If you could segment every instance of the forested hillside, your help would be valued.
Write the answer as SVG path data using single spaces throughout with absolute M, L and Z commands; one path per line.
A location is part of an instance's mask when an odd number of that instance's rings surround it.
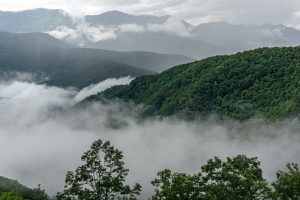
M 298 116 L 300 109 L 300 47 L 290 47 L 288 48 L 263 48 L 235 54 L 228 56 L 218 56 L 209 58 L 188 64 L 178 66 L 157 75 L 142 76 L 136 79 L 128 86 L 116 86 L 103 92 L 87 99 L 87 101 L 96 101 L 105 98 L 118 98 L 128 101 L 132 101 L 138 104 L 144 104 L 148 115 L 155 115 L 168 116 L 176 114 L 182 114 L 190 116 L 197 114 L 207 115 L 210 114 L 216 114 L 222 118 L 246 119 L 256 116 L 261 116 L 272 119 L 284 117 Z
M 34 189 L 27 188 L 27 187 L 19 183 L 18 181 L 10 179 L 3 177 L 0 176 L 0 196 L 3 194 L 8 192 L 12 192 L 17 195 L 21 197 L 26 200 L 47 200 L 51 198 L 42 190 L 39 187 Z

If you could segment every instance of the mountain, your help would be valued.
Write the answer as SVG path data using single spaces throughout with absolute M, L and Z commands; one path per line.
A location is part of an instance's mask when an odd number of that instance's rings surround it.
M 98 15 L 89 15 L 85 16 L 85 21 L 93 25 L 97 25 L 110 26 L 116 25 L 129 24 L 146 25 L 150 23 L 155 24 L 162 24 L 168 20 L 169 16 L 164 16 L 158 17 L 160 16 L 142 15 L 132 15 L 118 11 L 114 10 L 116 11 L 111 11 Z
M 300 45 L 300 31 L 293 28 L 282 25 L 274 25 L 268 24 L 262 25 L 240 24 L 231 24 L 224 22 L 216 22 L 206 23 L 194 26 L 181 19 L 171 16 L 135 15 L 117 11 L 111 11 L 96 15 L 91 15 L 83 16 L 82 19 L 73 18 L 65 12 L 61 10 L 39 9 L 16 12 L 0 12 L 0 30 L 11 32 L 46 32 L 57 38 L 76 46 L 88 48 L 106 49 L 116 51 L 148 51 L 167 54 L 179 54 L 198 59 L 219 55 L 229 54 L 261 47 L 292 46 Z
M 224 47 L 220 47 L 217 45 L 213 45 L 205 41 L 181 35 L 183 33 L 178 33 L 175 28 L 186 29 L 183 34 L 188 34 L 188 31 L 194 28 L 192 25 L 183 20 L 174 21 L 170 16 L 166 16 L 136 15 L 132 15 L 117 11 L 111 11 L 98 15 L 89 15 L 85 17 L 85 21 L 89 24 L 91 28 L 102 29 L 97 26 L 105 27 L 102 33 L 114 34 L 109 38 L 96 40 L 87 38 L 94 38 L 83 30 L 78 31 L 84 36 L 74 40 L 70 39 L 73 36 L 63 38 L 75 45 L 80 43 L 83 47 L 106 49 L 116 51 L 147 51 L 160 53 L 185 55 L 197 59 L 219 54 L 223 54 L 227 52 Z M 95 32 L 94 35 L 102 34 Z
M 221 48 L 215 45 L 210 44 L 204 41 L 187 37 L 183 37 L 177 34 L 177 30 L 173 30 L 173 22 L 169 23 L 170 16 L 133 15 L 124 13 L 119 11 L 111 11 L 103 13 L 99 15 L 89 15 L 85 16 L 83 21 L 78 19 L 72 21 L 71 17 L 61 10 L 41 9 L 28 10 L 17 12 L 0 12 L 0 30 L 10 32 L 20 33 L 35 32 L 46 32 L 51 34 L 56 37 L 74 45 L 89 48 L 106 49 L 116 51 L 148 51 L 166 54 L 179 54 L 195 58 L 202 58 L 218 54 L 222 54 L 226 52 L 223 47 Z M 183 20 L 179 20 L 176 26 L 180 26 L 180 28 L 189 30 L 194 27 Z M 170 28 L 171 32 L 159 30 L 170 24 Z M 107 34 L 112 36 L 104 39 L 96 39 L 100 36 L 106 36 Z M 148 31 L 148 26 L 155 30 Z M 16 24 L 13 26 L 10 24 Z
M 57 28 L 57 27 L 62 26 L 71 27 L 73 22 L 71 18 L 62 10 L 58 10 L 44 9 L 40 8 L 40 9 L 29 10 L 13 12 L 7 11 L 0 11 L 0 30 L 8 32 L 43 32 L 50 31 Z
M 52 85 L 66 87 L 68 86 L 80 88 L 88 86 L 92 83 L 96 83 L 108 78 L 127 76 L 137 76 L 154 73 L 155 70 L 163 70 L 162 66 L 166 67 L 170 67 L 176 63 L 187 62 L 192 60 L 186 57 L 174 55 L 166 55 L 144 52 L 118 52 L 96 49 L 76 48 L 70 45 L 60 41 L 46 34 L 40 33 L 23 33 L 16 34 L 0 32 L 0 73 L 13 72 L 27 72 L 47 77 L 46 83 Z
M 65 39 L 75 45 L 80 44 L 86 47 L 108 49 L 118 51 L 149 51 L 163 53 L 181 54 L 198 59 L 205 58 L 211 56 L 235 53 L 241 51 L 264 47 L 289 46 L 296 46 L 300 44 L 300 31 L 293 28 L 282 25 L 269 25 L 271 24 L 259 25 L 244 24 L 238 25 L 231 24 L 224 22 L 216 22 L 201 24 L 195 27 L 184 21 L 170 16 L 156 17 L 158 16 L 131 15 L 117 11 L 113 11 L 94 16 L 87 16 L 86 20 L 90 25 L 91 30 L 86 32 L 81 30 L 79 32 L 86 37 L 77 38 L 72 40 L 74 34 L 68 35 Z M 97 40 L 89 35 L 97 25 L 100 30 L 97 34 L 94 30 L 94 36 L 101 34 L 111 36 Z
M 119 33 L 117 38 L 108 40 L 102 40 L 98 42 L 86 42 L 85 46 L 92 48 L 99 48 L 112 50 L 117 51 L 146 51 L 162 53 L 188 55 L 193 58 L 203 58 L 219 54 L 223 54 L 227 51 L 225 49 L 196 39 L 188 38 L 166 33 L 162 32 L 152 32 L 136 33 L 132 32 L 130 33 Z
M 235 25 L 223 22 L 217 22 L 211 23 L 201 24 L 194 28 L 192 32 L 194 37 L 208 42 L 209 43 L 223 47 L 229 49 L 233 52 L 241 51 L 260 47 L 289 46 L 293 46 L 300 45 L 300 31 L 292 28 L 281 25 L 272 25 L 268 24 L 262 25 Z
M 13 192 L 25 199 L 30 200 L 40 200 L 42 196 L 47 198 L 50 199 L 42 190 L 35 189 L 31 189 L 19 183 L 18 181 L 10 179 L 0 176 L 0 195 L 5 192 Z
M 103 92 L 88 98 L 86 102 L 103 100 L 107 99 L 120 99 L 145 105 L 145 112 L 151 115 L 167 116 L 179 114 L 190 116 L 194 116 L 198 114 L 205 116 L 215 114 L 222 118 L 246 119 L 257 116 L 261 116 L 270 119 L 285 117 L 299 116 L 300 110 L 300 47 L 289 47 L 281 48 L 263 48 L 227 56 L 218 56 L 209 58 L 188 64 L 178 66 L 170 69 L 160 74 L 138 77 L 129 86 L 116 86 Z

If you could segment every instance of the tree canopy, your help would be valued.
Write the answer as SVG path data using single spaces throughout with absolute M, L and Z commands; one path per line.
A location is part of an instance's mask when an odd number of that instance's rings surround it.
M 273 195 L 274 199 L 283 200 L 299 200 L 300 198 L 300 173 L 298 165 L 295 163 L 288 163 L 287 166 L 287 171 L 279 171 L 277 174 L 277 180 L 272 183 L 273 187 L 274 187 L 275 191 Z
M 167 169 L 158 173 L 158 178 L 151 182 L 155 188 L 155 193 L 152 197 L 152 200 L 164 199 L 165 200 L 187 200 L 191 199 L 206 200 L 233 200 L 231 199 L 240 200 L 257 200 L 270 199 L 271 195 L 271 190 L 268 185 L 267 181 L 263 178 L 262 171 L 260 167 L 260 162 L 255 158 L 249 158 L 243 155 L 239 155 L 233 158 L 227 158 L 226 162 L 216 157 L 214 159 L 210 159 L 206 164 L 201 167 L 201 170 L 198 174 L 190 175 L 183 173 L 173 173 Z
M 70 171 L 67 173 L 65 181 L 66 183 L 65 190 L 57 195 L 58 200 L 102 200 L 123 199 L 121 200 L 129 199 L 131 200 L 136 199 L 136 195 L 139 195 L 141 187 L 138 183 L 132 188 L 128 185 L 125 184 L 125 179 L 129 173 L 128 169 L 124 168 L 123 156 L 122 152 L 114 148 L 108 141 L 104 143 L 101 139 L 94 142 L 89 150 L 83 154 L 81 158 L 84 164 L 78 167 L 74 172 Z

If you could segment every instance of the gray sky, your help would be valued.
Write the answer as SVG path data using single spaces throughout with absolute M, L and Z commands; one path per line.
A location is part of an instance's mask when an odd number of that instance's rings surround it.
M 184 19 L 194 24 L 213 21 L 225 21 L 235 23 L 245 23 L 262 24 L 266 23 L 292 25 L 297 26 L 300 22 L 300 0 L 162 0 L 81 0 L 11 0 L 7 1 L 0 1 L 0 10 L 21 10 L 41 7 L 48 8 L 58 8 L 63 9 L 77 15 L 90 14 L 97 14 L 111 10 L 118 10 L 134 14 L 144 14 L 167 15 L 165 14 L 175 15 Z

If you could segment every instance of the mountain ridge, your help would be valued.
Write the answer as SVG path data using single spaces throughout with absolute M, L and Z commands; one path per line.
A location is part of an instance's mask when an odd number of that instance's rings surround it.
M 217 55 L 229 54 L 262 47 L 289 46 L 295 46 L 300 45 L 300 31 L 294 28 L 281 25 L 260 25 L 230 24 L 226 22 L 212 22 L 195 26 L 173 16 L 134 15 L 118 11 L 110 11 L 97 15 L 89 15 L 82 18 L 72 18 L 69 14 L 63 13 L 59 10 L 53 11 L 56 15 L 45 14 L 45 16 L 37 13 L 44 11 L 48 13 L 47 9 L 38 9 L 39 12 L 35 11 L 27 11 L 28 13 L 33 12 L 30 19 L 21 15 L 17 12 L 8 19 L 0 15 L 0 30 L 12 32 L 46 32 L 75 46 L 90 48 L 106 49 L 118 51 L 149 51 L 158 53 L 179 54 L 199 59 Z M 16 25 L 11 30 L 12 19 Z
M 111 25 L 132 24 L 145 25 L 148 23 L 162 24 L 162 23 L 166 22 L 169 17 L 170 16 L 162 16 L 142 15 L 134 15 L 126 13 L 116 10 L 111 10 L 113 11 L 109 11 L 96 15 L 86 15 L 85 18 L 87 22 L 96 25 Z
M 0 32 L 0 72 L 3 73 L 12 71 L 46 75 L 48 79 L 44 82 L 51 85 L 65 87 L 73 87 L 82 88 L 87 86 L 104 80 L 108 78 L 116 78 L 124 76 L 138 76 L 148 74 L 153 74 L 155 70 L 166 67 L 170 67 L 175 63 L 192 61 L 192 59 L 183 56 L 175 55 L 167 55 L 144 52 L 120 52 L 96 49 L 81 48 L 77 48 L 56 39 L 44 33 L 12 33 Z
M 15 193 L 25 199 L 32 200 L 38 200 L 42 197 L 41 194 L 43 197 L 47 197 L 44 199 L 50 199 L 48 195 L 41 190 L 35 189 L 31 189 L 20 183 L 16 180 L 11 179 L 1 176 L 0 177 L 0 194 L 7 192 L 11 192 Z
M 161 74 L 138 77 L 127 86 L 116 86 L 103 92 L 85 99 L 85 102 L 101 101 L 105 99 L 120 99 L 126 101 L 132 101 L 137 104 L 144 104 L 146 114 L 152 116 L 169 116 L 181 114 L 185 116 L 204 116 L 215 114 L 221 118 L 230 118 L 244 120 L 254 117 L 261 117 L 269 119 L 275 119 L 287 117 L 297 117 L 300 113 L 300 93 L 298 89 L 300 85 L 300 47 L 277 47 L 275 48 L 262 48 L 230 55 L 212 57 L 191 63 L 177 66 L 161 73 Z

